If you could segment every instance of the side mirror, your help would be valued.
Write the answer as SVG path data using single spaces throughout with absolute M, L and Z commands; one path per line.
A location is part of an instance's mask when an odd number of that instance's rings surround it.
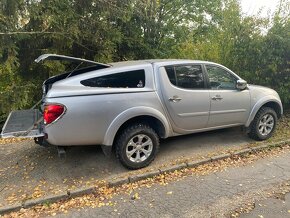
M 237 89 L 242 90 L 246 89 L 247 85 L 247 82 L 245 80 L 239 79 L 241 80 L 237 80 L 236 87 Z

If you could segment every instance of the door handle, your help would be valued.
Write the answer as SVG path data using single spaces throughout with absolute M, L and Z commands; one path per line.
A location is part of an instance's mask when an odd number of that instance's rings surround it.
M 183 99 L 177 96 L 172 96 L 174 97 L 170 97 L 169 100 L 169 101 L 174 102 L 178 102 L 182 100 Z
M 222 100 L 223 99 L 220 95 L 216 95 L 211 98 L 213 100 Z

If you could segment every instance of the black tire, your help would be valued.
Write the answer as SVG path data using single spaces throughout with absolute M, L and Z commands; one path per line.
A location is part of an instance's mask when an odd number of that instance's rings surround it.
M 265 140 L 271 137 L 276 127 L 277 119 L 277 114 L 272 108 L 266 107 L 262 107 L 257 113 L 255 117 L 250 126 L 250 130 L 248 134 L 250 138 L 260 141 Z M 259 124 L 263 117 L 267 114 L 272 116 L 273 118 L 273 126 L 271 130 L 268 134 L 263 135 L 259 130 Z
M 155 131 L 149 126 L 149 125 L 141 123 L 137 123 L 130 126 L 123 130 L 115 142 L 116 154 L 117 159 L 121 162 L 122 165 L 129 169 L 139 169 L 148 166 L 154 159 L 159 150 L 159 138 Z M 144 136 L 145 140 L 149 140 L 150 144 L 150 147 L 152 143 L 151 151 L 150 156 L 149 154 L 147 158 L 145 154 L 146 153 L 142 153 L 142 151 L 138 151 L 140 156 L 138 157 L 146 158 L 146 159 L 142 161 L 139 159 L 140 162 L 135 162 L 129 159 L 127 155 L 127 151 L 130 147 L 129 142 L 133 142 L 136 137 L 140 136 Z M 133 156 L 135 153 L 134 152 L 131 158 L 135 158 Z M 136 159 L 137 157 L 137 153 L 135 157 Z M 136 146 L 137 143 L 133 145 Z

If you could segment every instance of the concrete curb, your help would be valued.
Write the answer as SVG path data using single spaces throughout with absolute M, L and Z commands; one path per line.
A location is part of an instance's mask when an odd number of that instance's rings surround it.
M 39 204 L 52 203 L 57 201 L 62 200 L 68 199 L 69 195 L 68 197 L 67 193 L 63 193 L 56 195 L 52 195 L 41 198 L 28 200 L 23 203 L 22 206 L 24 208 L 28 208 Z
M 218 155 L 210 158 L 212 162 L 220 160 L 223 160 L 228 158 L 232 156 L 230 153 L 226 153 L 224 154 Z
M 189 166 L 185 163 L 180 163 L 182 164 L 179 164 L 167 167 L 160 169 L 160 173 L 159 174 L 174 172 L 174 171 L 183 169 L 188 167 Z
M 290 143 L 290 139 L 282 141 L 271 143 L 266 144 L 253 147 L 249 147 L 232 153 L 227 153 L 195 161 L 192 161 L 171 166 L 153 171 L 148 172 L 138 175 L 125 178 L 116 179 L 108 181 L 107 185 L 110 187 L 115 187 L 123 185 L 123 184 L 136 182 L 147 178 L 151 178 L 160 174 L 173 172 L 176 170 L 180 170 L 186 168 L 194 168 L 208 163 L 226 159 L 232 157 L 251 153 L 260 151 L 265 149 L 269 149 L 273 147 L 277 147 L 282 146 L 288 143 Z M 96 187 L 91 186 L 91 187 L 82 188 L 71 191 L 67 191 L 67 193 L 63 193 L 56 195 L 47 196 L 45 197 L 26 201 L 21 204 L 20 203 L 9 206 L 1 207 L 0 210 L 0 215 L 20 210 L 22 208 L 28 208 L 40 204 L 48 203 L 52 203 L 58 201 L 93 193 L 96 191 Z
M 198 167 L 198 166 L 209 163 L 210 161 L 211 163 L 211 158 L 204 158 L 206 159 L 202 159 L 200 160 L 187 162 L 187 167 L 192 168 Z
M 95 192 L 96 191 L 96 187 L 94 186 L 89 186 L 91 187 L 76 189 L 77 190 L 67 191 L 67 193 L 68 197 L 72 198 L 84 195 L 86 194 L 90 194 Z
M 235 156 L 248 154 L 254 151 L 252 150 L 254 149 L 249 148 L 245 148 L 245 149 L 240 150 L 233 153 L 232 152 L 232 156 Z
M 22 207 L 23 206 L 19 203 L 17 204 L 11 205 L 3 207 L 0 208 L 0 215 L 2 215 L 6 213 L 17 211 L 21 209 Z
M 129 177 L 127 178 L 121 178 L 113 180 L 108 182 L 108 186 L 110 187 L 114 187 L 119 186 L 126 183 L 129 183 Z
M 144 173 L 139 175 L 131 176 L 128 177 L 129 183 L 131 183 L 135 182 L 149 178 L 151 178 L 155 176 L 160 174 L 161 172 L 161 170 L 157 169 L 159 170 L 156 170 Z M 118 184 L 119 186 L 123 184 Z

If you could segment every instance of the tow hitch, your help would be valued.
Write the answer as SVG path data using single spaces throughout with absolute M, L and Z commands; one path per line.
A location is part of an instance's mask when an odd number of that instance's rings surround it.
M 65 147 L 61 146 L 57 146 L 57 149 L 59 158 L 66 158 L 66 154 Z

